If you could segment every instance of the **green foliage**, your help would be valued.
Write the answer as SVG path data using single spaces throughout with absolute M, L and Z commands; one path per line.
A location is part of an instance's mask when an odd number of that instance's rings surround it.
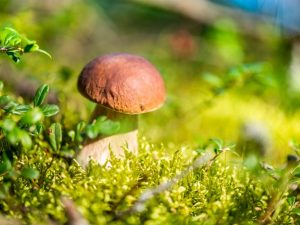
M 8 55 L 14 62 L 19 62 L 21 58 L 21 57 L 24 53 L 35 52 L 39 52 L 44 54 L 51 58 L 50 54 L 43 50 L 39 48 L 39 46 L 36 42 L 36 41 L 31 40 L 22 35 L 20 35 L 17 31 L 10 27 L 5 27 L 0 30 L 0 53 L 4 53 Z
M 62 128 L 60 123 L 53 123 L 48 130 L 48 132 L 49 142 L 51 146 L 54 151 L 58 151 L 60 149 L 62 140 Z
M 45 84 L 43 85 L 42 86 L 37 89 L 39 90 L 37 90 L 33 100 L 34 106 L 40 106 L 44 101 L 49 91 L 49 86 Z
M 266 109 L 268 118 L 278 121 L 271 113 L 271 107 L 278 98 L 273 96 L 271 104 L 254 105 L 255 113 L 249 110 L 251 103 L 246 100 L 246 110 L 236 105 L 236 96 L 250 95 L 256 102 L 263 95 L 272 92 L 280 93 L 284 86 L 275 75 L 270 62 L 243 64 L 224 73 L 225 67 L 243 63 L 245 58 L 249 63 L 249 51 L 244 51 L 246 46 L 233 23 L 228 21 L 219 21 L 210 33 L 210 37 L 199 37 L 195 43 L 199 44 L 200 54 L 189 63 L 187 59 L 176 60 L 169 56 L 164 42 L 168 39 L 163 32 L 155 37 L 156 48 L 150 45 L 150 55 L 168 83 L 169 95 L 166 107 L 157 114 L 145 115 L 148 121 L 142 120 L 142 132 L 155 140 L 166 141 L 168 147 L 154 145 L 143 139 L 139 141 L 140 147 L 138 156 L 126 153 L 125 159 L 111 158 L 107 164 L 109 168 L 97 165 L 92 161 L 85 171 L 77 163 L 74 156 L 81 148 L 85 140 L 95 138 L 100 135 L 110 135 L 119 130 L 120 124 L 101 116 L 90 123 L 79 122 L 79 118 L 86 116 L 90 109 L 68 93 L 74 93 L 78 67 L 92 56 L 125 46 L 128 51 L 134 39 L 126 29 L 130 42 L 115 41 L 116 34 L 110 20 L 107 33 L 103 18 L 99 20 L 100 11 L 91 11 L 86 3 L 73 3 L 62 9 L 56 6 L 60 4 L 69 4 L 62 1 L 42 9 L 47 16 L 41 16 L 33 11 L 17 13 L 12 21 L 24 30 L 42 32 L 37 39 L 45 42 L 62 59 L 54 65 L 36 60 L 21 72 L 37 77 L 47 83 L 55 84 L 62 99 L 60 107 L 63 115 L 55 116 L 59 111 L 59 106 L 45 103 L 46 97 L 49 92 L 49 85 L 41 85 L 31 102 L 26 102 L 20 97 L 15 97 L 3 91 L 3 82 L 0 82 L 0 211 L 3 215 L 20 219 L 25 224 L 47 224 L 52 223 L 67 224 L 67 217 L 61 199 L 66 196 L 72 199 L 80 212 L 92 224 L 263 224 L 261 220 L 266 219 L 266 224 L 300 224 L 299 207 L 299 145 L 295 140 L 291 147 L 296 150 L 296 160 L 292 165 L 276 168 L 270 167 L 262 169 L 258 158 L 243 159 L 231 155 L 233 146 L 225 144 L 236 137 L 230 133 L 239 125 L 231 123 L 231 118 L 240 121 L 239 114 L 255 114 Z M 211 151 L 218 155 L 223 149 L 231 149 L 220 158 L 200 169 L 195 169 L 169 189 L 155 196 L 145 203 L 145 211 L 120 218 L 117 214 L 128 210 L 145 191 L 170 180 L 190 165 L 197 156 Z M 2 51 L 18 62 L 24 52 L 41 52 L 35 42 L 30 41 L 9 28 L 0 32 L 10 38 L 8 49 L 1 46 L 8 38 L 1 40 L 0 46 Z M 178 137 L 187 145 L 193 146 L 192 139 L 200 139 L 203 143 L 195 152 L 186 147 L 179 147 L 170 142 L 176 142 Z M 213 99 L 195 110 L 193 107 L 203 100 L 211 90 L 213 94 Z M 297 132 L 287 132 L 281 129 L 289 126 L 284 119 L 280 132 L 290 139 L 292 135 L 298 137 Z M 216 96 L 223 97 L 227 95 L 228 99 L 234 100 L 219 105 Z M 209 68 L 210 73 L 197 77 L 203 70 L 207 70 L 205 63 L 219 68 Z M 106 48 L 101 43 L 109 43 L 110 34 L 113 34 L 113 45 Z M 215 138 L 205 141 L 208 135 L 226 137 L 226 139 Z M 210 111 L 205 116 L 202 112 L 208 109 L 215 106 L 215 113 Z M 86 15 L 86 23 L 80 23 L 82 14 Z M 7 0 L 8 9 L 17 11 Z M 148 34 L 142 45 L 149 45 Z M 135 52 L 140 46 L 138 40 L 134 45 Z M 125 11 L 121 10 L 124 17 L 131 19 Z M 92 28 L 96 26 L 101 28 L 99 33 Z M 209 43 L 209 52 L 205 48 L 205 42 Z M 9 70 L 8 76 L 18 76 Z M 189 115 L 185 112 L 190 108 L 194 109 Z M 262 48 L 255 45 L 261 55 Z M 134 19 L 135 24 L 137 20 L 143 24 L 144 20 Z M 228 117 L 224 116 L 228 111 L 232 112 Z M 177 137 L 172 137 L 172 132 L 177 133 Z M 282 143 L 286 144 L 283 139 L 277 138 Z M 99 42 L 99 36 L 103 41 L 95 47 Z M 282 63 L 278 63 L 277 68 L 282 67 Z M 38 3 L 34 8 L 42 7 Z M 287 150 L 278 148 L 278 152 Z M 57 46 L 57 39 L 62 43 Z M 283 54 L 281 58 L 289 58 Z M 291 129 L 298 127 L 296 123 Z M 148 13 L 143 16 L 148 19 Z M 88 40 L 85 34 L 90 34 Z
M 39 176 L 39 171 L 33 168 L 28 167 L 24 167 L 26 168 L 23 168 L 21 172 L 21 176 L 28 179 L 37 179 Z
M 264 92 L 269 89 L 277 86 L 275 78 L 268 73 L 270 69 L 268 65 L 263 63 L 256 63 L 252 64 L 246 64 L 235 67 L 229 70 L 229 72 L 223 76 L 219 76 L 209 73 L 204 73 L 203 78 L 211 87 L 212 91 L 216 94 L 220 94 L 233 88 L 241 90 L 245 93 L 245 89 L 255 92 Z
M 44 121 L 44 117 L 55 116 L 59 111 L 57 106 L 53 107 L 56 109 L 49 114 L 49 110 L 44 110 L 45 106 L 49 105 L 42 105 L 41 106 L 42 102 L 37 106 L 35 102 L 27 104 L 20 103 L 16 101 L 11 97 L 7 95 L 2 95 L 0 98 L 0 104 L 2 119 L 0 122 L 1 131 L 4 136 L 2 139 L 3 142 L 7 142 L 12 145 L 15 146 L 21 145 L 26 148 L 31 148 L 32 142 L 32 138 L 37 137 L 42 131 L 42 122 Z M 38 91 L 37 91 L 34 99 L 35 99 L 42 94 Z
M 0 114 L 1 118 L 0 123 L 1 132 L 0 141 L 0 196 L 3 201 L 0 208 L 6 213 L 16 215 L 20 213 L 9 212 L 11 207 L 25 207 L 34 211 L 33 213 L 23 215 L 24 220 L 34 222 L 33 217 L 37 212 L 40 203 L 48 200 L 54 189 L 49 190 L 49 186 L 58 171 L 68 173 L 69 167 L 68 163 L 63 159 L 68 159 L 74 152 L 71 147 L 79 149 L 80 143 L 86 138 L 91 136 L 89 131 L 92 127 L 95 131 L 92 136 L 94 138 L 101 134 L 111 134 L 118 129 L 119 123 L 110 121 L 103 117 L 98 118 L 91 124 L 79 123 L 76 127 L 76 131 L 71 130 L 65 132 L 70 133 L 74 133 L 76 137 L 66 143 L 63 136 L 64 131 L 61 124 L 57 122 L 53 123 L 47 128 L 49 122 L 47 120 L 58 113 L 59 109 L 57 105 L 49 105 L 45 103 L 46 98 L 49 91 L 49 85 L 42 85 L 36 92 L 32 102 L 26 104 L 21 103 L 10 96 L 2 94 L 0 97 L 0 105 L 1 109 Z M 31 205 L 31 197 L 39 201 L 39 195 L 47 197 L 36 205 Z M 30 189 L 28 185 L 33 185 L 32 188 L 37 188 L 41 191 L 33 191 L 35 197 L 32 196 L 30 192 L 26 192 Z M 60 200 L 56 199 L 54 204 L 47 204 L 47 207 L 57 207 L 56 203 Z M 34 221 L 39 221 L 41 218 L 46 219 L 46 217 L 41 215 Z M 50 210 L 45 210 L 51 215 L 57 213 Z M 64 218 L 61 211 L 57 218 L 58 219 Z M 61 171 L 61 166 L 67 170 Z M 11 193 L 18 192 L 17 196 Z M 64 181 L 58 180 L 59 184 Z M 58 169 L 53 170 L 53 166 Z
M 120 124 L 119 122 L 115 122 L 108 120 L 105 119 L 107 118 L 102 116 L 98 118 L 91 124 L 86 126 L 85 131 L 87 136 L 92 139 L 98 136 L 100 133 L 106 135 L 110 135 L 117 132 L 120 128 Z

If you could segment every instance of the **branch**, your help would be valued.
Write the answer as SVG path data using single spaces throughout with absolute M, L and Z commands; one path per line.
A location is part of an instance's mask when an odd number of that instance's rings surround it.
M 267 172 L 268 175 L 276 181 L 279 181 L 280 179 L 280 177 L 272 173 L 273 171 L 274 173 L 274 169 L 269 165 L 263 162 L 261 162 L 260 165 L 263 170 Z
M 9 51 L 13 51 L 20 52 L 21 55 L 22 53 L 23 55 L 24 51 L 21 47 L 0 47 L 0 51 L 1 53 L 5 53 Z
M 280 212 L 279 211 L 281 210 L 281 206 L 283 203 L 283 199 L 288 197 L 285 195 L 288 191 L 289 187 L 289 183 L 291 176 L 292 175 L 288 172 L 282 176 L 278 181 L 279 182 L 279 186 L 273 194 L 273 195 L 270 202 L 269 201 L 268 206 L 265 212 L 258 221 L 258 224 L 262 225 L 271 224 L 275 219 L 278 214 L 276 211 Z
M 212 153 L 208 152 L 207 153 L 196 158 L 192 164 L 168 181 L 164 182 L 157 186 L 156 187 L 145 190 L 133 206 L 126 210 L 119 212 L 116 213 L 116 218 L 121 219 L 127 216 L 144 211 L 146 203 L 157 195 L 169 189 L 174 185 L 185 177 L 192 171 L 196 169 L 204 167 L 206 165 L 211 165 L 211 164 L 220 154 L 229 149 L 225 148 L 213 156 L 212 157 Z
M 68 197 L 63 197 L 61 200 L 65 210 L 68 221 L 67 220 L 67 225 L 89 225 L 89 223 L 81 214 L 78 210 L 75 204 L 72 200 L 67 198 Z
M 287 197 L 286 193 L 289 193 L 289 190 L 294 191 L 298 188 L 298 184 L 293 181 L 294 171 L 297 167 L 298 166 L 298 162 L 293 159 L 292 162 L 288 162 L 288 163 L 285 168 L 282 169 L 281 174 L 282 175 L 273 177 L 277 182 L 278 187 L 274 190 L 273 191 L 273 195 L 268 204 L 268 206 L 265 212 L 258 221 L 258 224 L 263 225 L 272 223 L 276 218 L 282 208 L 283 207 L 281 207 Z M 266 170 L 270 170 L 270 168 L 268 165 Z M 294 184 L 296 184 L 296 187 L 294 187 Z

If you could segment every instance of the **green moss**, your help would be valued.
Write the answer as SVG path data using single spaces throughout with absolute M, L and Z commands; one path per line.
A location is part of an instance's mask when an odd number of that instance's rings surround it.
M 171 154 L 163 147 L 153 146 L 142 139 L 140 154 L 136 156 L 128 153 L 123 160 L 112 158 L 110 167 L 97 165 L 92 162 L 85 171 L 75 161 L 69 162 L 63 158 L 55 157 L 46 152 L 44 148 L 35 148 L 19 156 L 17 168 L 28 165 L 39 170 L 41 174 L 39 178 L 30 180 L 20 177 L 13 181 L 8 193 L 0 203 L 1 212 L 30 224 L 43 222 L 48 223 L 50 218 L 61 224 L 67 221 L 61 199 L 63 195 L 73 199 L 79 210 L 91 224 L 209 224 L 255 224 L 262 215 L 266 212 L 271 196 L 264 182 L 259 179 L 253 179 L 252 175 L 240 166 L 227 165 L 217 160 L 208 166 L 194 170 L 170 189 L 156 196 L 146 203 L 146 210 L 120 219 L 116 217 L 116 213 L 127 209 L 132 206 L 142 193 L 146 190 L 172 178 L 192 161 L 192 157 L 184 159 L 183 148 Z M 278 224 L 284 224 L 297 219 L 287 212 L 288 204 L 284 203 L 282 209 L 277 217 Z M 4 185 L 3 178 L 0 185 Z

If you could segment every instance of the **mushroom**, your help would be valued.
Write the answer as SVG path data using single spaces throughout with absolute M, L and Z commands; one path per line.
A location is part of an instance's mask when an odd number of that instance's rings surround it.
M 111 54 L 95 58 L 84 67 L 78 79 L 78 88 L 81 94 L 90 100 L 97 103 L 97 105 L 92 116 L 91 121 L 102 115 L 113 121 L 119 121 L 120 125 L 120 129 L 118 133 L 111 136 L 102 136 L 95 140 L 88 140 L 79 154 L 78 153 L 77 159 L 81 165 L 85 167 L 91 158 L 101 165 L 105 164 L 108 159 L 111 151 L 117 157 L 123 157 L 125 148 L 136 155 L 138 151 L 138 143 L 137 139 L 138 129 L 138 114 L 140 114 L 156 110 L 164 103 L 166 95 L 163 79 L 160 74 L 151 63 L 142 57 L 123 53 Z

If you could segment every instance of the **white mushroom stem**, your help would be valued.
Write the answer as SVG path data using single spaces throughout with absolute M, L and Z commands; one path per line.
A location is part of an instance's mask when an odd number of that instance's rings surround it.
M 290 82 L 291 90 L 295 92 L 299 92 L 300 90 L 300 50 L 300 39 L 298 36 L 298 39 L 293 40 L 292 44 L 291 61 L 289 70 L 290 76 Z
M 105 116 L 112 121 L 116 121 L 120 122 L 120 129 L 118 133 L 111 136 L 101 136 L 94 140 L 89 140 L 85 143 L 83 148 L 77 157 L 78 162 L 85 168 L 88 164 L 91 158 L 101 165 L 105 164 L 109 158 L 111 153 L 120 158 L 124 156 L 125 149 L 130 152 L 137 154 L 138 148 L 138 143 L 137 139 L 138 131 L 138 115 L 131 115 L 120 113 L 98 105 L 95 110 L 92 116 L 92 121 L 99 116 Z

